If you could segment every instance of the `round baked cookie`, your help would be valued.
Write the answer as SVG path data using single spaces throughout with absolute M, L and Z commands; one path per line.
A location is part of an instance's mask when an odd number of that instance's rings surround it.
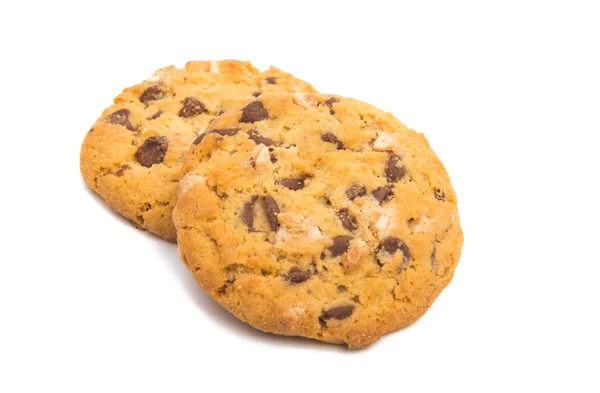
M 187 63 L 183 69 L 172 66 L 157 70 L 150 79 L 125 90 L 114 99 L 114 104 L 106 109 L 87 134 L 82 145 L 80 157 L 81 172 L 88 186 L 104 198 L 110 207 L 130 220 L 138 227 L 146 229 L 170 241 L 176 240 L 176 233 L 172 221 L 172 211 L 176 200 L 178 180 L 184 156 L 192 143 L 216 115 L 250 101 L 264 92 L 315 92 L 314 88 L 309 84 L 273 67 L 262 73 L 248 62 L 226 60 L 222 61 L 195 61 Z
M 410 324 L 422 315 L 451 279 L 460 255 L 463 239 L 458 216 L 456 196 L 444 167 L 423 135 L 407 128 L 391 115 L 363 102 L 337 96 L 269 94 L 261 96 L 240 110 L 228 112 L 217 118 L 195 145 L 184 165 L 178 201 L 174 213 L 180 255 L 204 291 L 240 319 L 263 331 L 285 335 L 302 336 L 333 343 L 345 343 L 351 348 L 360 348 L 372 343 L 384 334 Z

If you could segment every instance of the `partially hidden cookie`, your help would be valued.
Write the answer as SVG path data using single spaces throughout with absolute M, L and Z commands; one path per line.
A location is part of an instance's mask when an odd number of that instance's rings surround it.
M 240 319 L 263 331 L 285 335 L 302 336 L 333 343 L 345 343 L 351 348 L 360 348 L 371 344 L 384 334 L 410 324 L 421 316 L 451 279 L 460 255 L 463 238 L 458 216 L 456 196 L 445 169 L 423 135 L 407 128 L 390 114 L 362 102 L 337 96 L 268 94 L 261 96 L 240 110 L 226 113 L 213 122 L 190 154 L 183 167 L 179 198 L 174 213 L 180 255 L 204 291 Z
M 197 139 L 213 118 L 224 111 L 250 101 L 264 92 L 315 92 L 314 88 L 309 84 L 273 67 L 262 73 L 248 62 L 227 60 L 222 61 L 195 61 L 187 63 L 184 68 L 168 67 L 156 71 L 152 77 L 142 83 L 126 89 L 114 99 L 114 104 L 106 109 L 87 134 L 81 149 L 80 159 L 81 171 L 88 186 L 104 198 L 110 207 L 137 225 L 173 242 L 177 236 L 172 221 L 172 212 L 176 198 L 178 180 L 183 160 L 193 141 Z

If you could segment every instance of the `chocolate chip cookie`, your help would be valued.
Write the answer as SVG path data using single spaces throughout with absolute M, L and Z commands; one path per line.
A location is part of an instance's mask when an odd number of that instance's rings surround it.
M 114 210 L 131 220 L 136 225 L 174 242 L 176 235 L 172 220 L 172 212 L 176 198 L 178 181 L 183 159 L 192 143 L 204 130 L 213 118 L 224 111 L 250 101 L 264 92 L 316 92 L 309 84 L 275 68 L 261 72 L 247 62 L 227 60 L 222 61 L 195 61 L 187 63 L 183 69 L 172 66 L 158 70 L 150 79 L 126 89 L 114 99 L 114 104 L 106 109 L 89 131 L 82 145 L 80 159 L 81 171 L 88 186 L 98 193 Z
M 174 213 L 180 255 L 205 292 L 240 319 L 261 330 L 283 335 L 302 336 L 333 343 L 345 343 L 351 348 L 361 348 L 374 342 L 382 335 L 412 323 L 424 313 L 451 279 L 460 255 L 463 238 L 458 216 L 456 196 L 444 167 L 423 135 L 407 128 L 390 114 L 354 99 L 314 94 L 265 94 L 238 110 L 225 113 L 210 124 L 206 132 L 194 141 L 194 146 L 183 167 L 179 198 Z

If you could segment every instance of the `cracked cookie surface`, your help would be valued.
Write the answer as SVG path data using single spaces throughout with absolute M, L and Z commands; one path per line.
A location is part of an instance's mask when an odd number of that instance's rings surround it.
M 170 241 L 175 241 L 176 233 L 172 221 L 172 211 L 176 200 L 178 180 L 183 160 L 192 143 L 218 114 L 251 101 L 264 92 L 316 92 L 309 84 L 273 67 L 262 73 L 247 62 L 232 60 L 218 61 L 195 61 L 187 63 L 184 68 L 166 67 L 155 72 L 152 77 L 142 83 L 126 89 L 114 99 L 114 104 L 106 109 L 87 134 L 82 145 L 80 157 L 81 172 L 88 186 L 98 193 L 113 209 L 133 222 L 136 226 L 150 231 Z
M 445 169 L 423 135 L 407 128 L 391 115 L 369 105 L 349 98 L 315 94 L 264 94 L 240 110 L 227 112 L 213 121 L 203 137 L 196 140 L 183 168 L 180 193 L 174 213 L 180 255 L 205 292 L 242 320 L 261 330 L 278 334 L 302 336 L 333 343 L 345 343 L 351 348 L 361 348 L 374 342 L 382 335 L 412 323 L 424 313 L 451 279 L 460 255 L 463 239 L 458 217 L 456 197 Z

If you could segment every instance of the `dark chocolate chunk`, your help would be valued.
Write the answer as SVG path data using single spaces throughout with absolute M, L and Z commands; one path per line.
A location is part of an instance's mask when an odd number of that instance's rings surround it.
M 161 163 L 163 161 L 169 145 L 168 140 L 165 136 L 155 135 L 157 136 L 152 136 L 146 139 L 143 144 L 139 147 L 135 155 L 136 160 L 143 166 L 148 168 L 155 164 Z
M 402 243 L 400 239 L 396 237 L 390 237 L 385 239 L 384 239 L 380 246 L 383 250 L 390 254 L 394 254 L 400 247 L 401 242 Z
M 284 278 L 291 283 L 295 284 L 303 282 L 307 280 L 311 277 L 311 272 L 302 270 L 297 267 L 292 267 L 289 272 L 285 274 Z
M 321 135 L 321 139 L 326 142 L 330 143 L 335 144 L 337 145 L 337 149 L 340 150 L 345 149 L 345 145 L 340 141 L 338 139 L 334 133 L 330 132 L 326 132 Z
M 263 196 L 263 205 L 266 213 L 266 217 L 268 222 L 270 226 L 273 231 L 277 231 L 280 225 L 278 220 L 277 215 L 280 211 L 277 203 L 272 197 L 268 196 Z
M 198 136 L 193 142 L 193 145 L 197 145 L 201 143 L 204 138 L 205 138 L 208 133 L 206 132 L 204 132 Z
M 353 313 L 355 306 L 353 305 L 345 305 L 343 306 L 339 306 L 331 308 L 327 310 L 323 310 L 321 315 L 318 319 L 323 326 L 327 320 L 332 319 L 340 320 L 344 319 L 348 317 Z
M 252 93 L 253 97 L 258 97 L 262 94 L 261 93 L 260 91 L 256 91 Z
M 163 112 L 164 111 L 161 110 L 157 111 L 154 115 L 147 119 L 150 120 L 154 120 L 160 117 L 163 113 Z
M 289 178 L 287 179 L 283 179 L 278 181 L 277 184 L 292 190 L 297 190 L 302 189 L 305 185 L 304 183 L 305 179 L 303 178 Z
M 135 131 L 135 127 L 132 124 L 129 119 L 130 111 L 129 109 L 121 109 L 116 111 L 104 118 L 105 121 L 109 123 L 123 126 L 131 131 Z
M 248 131 L 248 135 L 249 139 L 253 140 L 257 145 L 259 144 L 263 144 L 266 146 L 277 145 L 277 143 L 273 140 L 269 138 L 263 136 L 259 134 L 259 133 L 256 129 L 252 129 Z
M 325 101 L 325 105 L 329 108 L 330 114 L 334 116 L 335 112 L 332 107 L 333 103 L 339 102 L 340 101 L 339 98 L 334 97 L 330 97 L 329 99 Z
M 366 187 L 363 185 L 359 183 L 355 183 L 346 190 L 346 194 L 347 196 L 351 201 L 359 197 L 365 196 L 367 193 Z
M 354 231 L 357 227 L 357 222 L 356 218 L 349 213 L 348 209 L 345 208 L 338 210 L 337 215 L 338 217 L 342 223 L 342 226 L 346 229 L 350 231 Z
M 139 99 L 142 103 L 147 104 L 148 102 L 162 99 L 165 95 L 164 86 L 160 84 L 156 84 L 148 88 L 141 94 Z
M 224 128 L 222 129 L 216 129 L 208 131 L 206 131 L 200 135 L 194 140 L 193 145 L 197 145 L 201 143 L 204 138 L 209 134 L 217 134 L 223 136 L 231 136 L 235 135 L 239 132 L 239 128 Z
M 240 122 L 245 123 L 252 123 L 268 119 L 268 111 L 264 107 L 263 103 L 260 101 L 254 101 L 242 108 L 242 114 Z
M 344 254 L 348 249 L 349 243 L 353 238 L 349 236 L 338 236 L 333 239 L 333 243 L 328 249 L 333 257 L 335 257 Z
M 276 84 L 276 79 L 278 78 L 274 77 L 267 77 L 265 80 L 268 82 L 266 83 L 272 84 Z
M 194 97 L 186 97 L 182 102 L 183 106 L 179 112 L 179 116 L 185 118 L 195 116 L 207 111 L 207 110 L 203 103 L 198 99 Z
M 244 204 L 242 211 L 241 218 L 248 228 L 249 231 L 253 231 L 254 215 L 254 211 L 255 203 L 259 196 L 252 196 L 249 201 Z
M 406 172 L 405 167 L 399 166 L 401 162 L 401 157 L 397 155 L 390 155 L 386 164 L 385 171 L 386 178 L 390 182 L 396 182 L 400 180 L 405 176 Z
M 374 190 L 373 193 L 374 198 L 381 204 L 385 201 L 389 200 L 393 195 L 392 188 L 389 186 L 383 186 Z
M 121 177 L 124 173 L 126 170 L 130 169 L 130 166 L 126 164 L 124 165 L 122 165 L 116 172 L 115 170 L 115 175 L 119 177 Z
M 445 201 L 445 193 L 441 190 L 437 188 L 435 189 L 434 190 L 434 194 L 436 199 L 441 201 Z
M 208 132 L 218 134 L 222 136 L 232 136 L 236 135 L 239 131 L 241 129 L 235 127 L 231 128 L 214 129 Z
M 403 261 L 407 261 L 411 259 L 411 254 L 409 249 L 407 245 L 400 239 L 396 237 L 390 237 L 385 239 L 384 239 L 380 245 L 380 249 L 382 249 L 389 254 L 392 255 L 398 251 L 398 250 L 402 251 L 403 255 Z

